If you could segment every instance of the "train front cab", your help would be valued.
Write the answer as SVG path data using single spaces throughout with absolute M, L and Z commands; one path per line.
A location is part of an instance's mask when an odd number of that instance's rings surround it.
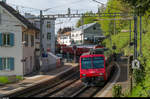
M 83 55 L 85 56 L 81 56 L 80 59 L 80 78 L 83 83 L 89 84 L 93 83 L 92 84 L 96 85 L 100 83 L 104 83 L 107 79 L 105 64 L 105 56 L 103 55 Z

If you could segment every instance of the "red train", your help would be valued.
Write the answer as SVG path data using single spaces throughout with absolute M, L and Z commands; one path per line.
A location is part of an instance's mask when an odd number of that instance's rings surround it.
M 100 85 L 100 87 L 102 82 L 103 84 L 107 81 L 110 76 L 110 75 L 114 68 L 112 60 L 113 60 L 113 56 L 110 51 L 104 48 L 96 48 L 89 52 L 84 54 L 80 57 L 80 78 L 82 82 L 88 85 L 92 85 L 96 86 Z
M 82 54 L 90 51 L 90 49 L 98 48 L 102 48 L 101 47 L 100 45 L 83 45 L 81 46 L 75 46 L 77 47 L 76 52 L 77 56 L 81 56 Z M 74 53 L 74 51 L 73 46 L 68 46 L 64 44 L 60 45 L 59 43 L 57 46 L 57 50 L 60 51 L 61 49 L 62 53 L 66 54 L 67 53 L 68 53 L 73 55 Z

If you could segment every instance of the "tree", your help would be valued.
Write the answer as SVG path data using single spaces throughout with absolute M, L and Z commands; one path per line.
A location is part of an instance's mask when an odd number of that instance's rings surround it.
M 85 24 L 89 24 L 94 22 L 94 19 L 97 19 L 94 17 L 90 17 L 86 18 L 88 17 L 84 18 L 86 17 L 82 18 L 79 19 L 76 25 L 76 27 L 79 27 L 83 25 Z M 93 13 L 91 10 L 90 12 L 87 12 L 83 15 L 92 15 Z M 82 19 L 83 19 L 83 24 L 82 23 Z
M 141 15 L 142 13 L 142 15 L 146 14 L 146 12 L 150 10 L 150 0 L 120 0 L 122 1 L 129 4 L 134 10 L 136 14 Z

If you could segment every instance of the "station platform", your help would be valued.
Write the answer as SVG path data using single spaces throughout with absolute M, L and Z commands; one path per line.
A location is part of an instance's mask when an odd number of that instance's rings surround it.
M 49 70 L 51 71 L 45 73 L 41 75 L 40 73 L 35 75 L 35 74 L 30 76 L 30 75 L 24 77 L 24 80 L 18 82 L 13 84 L 9 84 L 2 86 L 0 86 L 0 97 L 7 97 L 9 95 L 25 89 L 36 85 L 51 79 L 55 79 L 55 77 L 57 77 L 68 71 L 73 70 L 71 69 L 75 69 L 79 66 L 78 65 L 77 63 L 65 63 L 64 65 L 52 70 Z

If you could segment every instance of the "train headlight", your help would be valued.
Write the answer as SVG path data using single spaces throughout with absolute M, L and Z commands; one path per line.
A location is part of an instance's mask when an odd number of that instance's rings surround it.
M 86 76 L 86 74 L 82 74 L 82 76 Z
M 98 74 L 101 75 L 101 76 L 105 74 L 103 73 Z

